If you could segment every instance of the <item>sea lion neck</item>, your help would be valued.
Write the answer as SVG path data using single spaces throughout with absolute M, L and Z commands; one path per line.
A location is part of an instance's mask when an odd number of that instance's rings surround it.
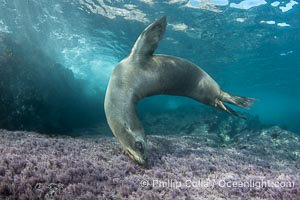
M 107 90 L 106 98 L 105 99 L 105 109 L 110 111 L 108 112 L 107 113 L 107 120 L 110 121 L 118 121 L 122 127 L 124 125 L 132 129 L 137 129 L 141 127 L 137 114 L 137 110 L 136 110 L 139 99 L 140 101 L 139 97 L 130 89 L 126 90 L 123 89 L 122 84 L 118 87 L 120 92 L 110 92 L 110 90 Z

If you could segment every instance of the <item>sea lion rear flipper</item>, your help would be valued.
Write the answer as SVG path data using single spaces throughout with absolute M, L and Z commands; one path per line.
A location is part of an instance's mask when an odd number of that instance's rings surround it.
M 228 106 L 224 105 L 223 102 L 226 102 L 239 107 L 246 108 L 252 105 L 255 99 L 246 97 L 242 97 L 233 95 L 223 91 L 221 91 L 219 99 L 216 100 L 216 107 L 217 107 L 222 110 L 236 116 L 246 119 L 246 116 L 240 114 L 235 111 Z
M 222 91 L 221 90 L 220 96 L 220 100 L 231 104 L 242 108 L 247 109 L 247 107 L 251 106 L 255 100 L 254 98 L 243 97 L 230 94 L 226 92 Z
M 221 110 L 236 116 L 242 118 L 242 119 L 246 119 L 248 118 L 244 115 L 242 115 L 238 113 L 234 110 L 228 106 L 224 104 L 220 101 L 218 100 L 216 103 L 216 107 L 220 109 L 221 109 Z
M 131 55 L 136 56 L 151 56 L 154 52 L 157 47 L 160 40 L 161 40 L 166 28 L 167 23 L 166 20 L 166 16 L 163 16 L 163 17 L 153 23 L 146 28 L 140 35 L 134 45 L 131 52 Z
M 236 116 L 246 120 L 247 118 L 248 117 L 237 112 L 228 106 L 225 105 L 226 108 L 229 112 L 230 113 Z

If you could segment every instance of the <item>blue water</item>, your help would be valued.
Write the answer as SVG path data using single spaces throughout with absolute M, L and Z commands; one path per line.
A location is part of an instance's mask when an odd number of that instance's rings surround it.
M 53 123 L 53 127 L 73 126 L 74 121 L 82 123 L 81 117 L 94 124 L 105 120 L 103 112 L 102 103 L 108 79 L 115 65 L 128 54 L 138 35 L 148 24 L 164 15 L 168 17 L 168 24 L 166 33 L 156 52 L 181 57 L 189 60 L 200 66 L 210 74 L 221 86 L 225 90 L 235 94 L 257 98 L 256 102 L 248 112 L 259 117 L 263 123 L 278 125 L 300 133 L 300 129 L 298 125 L 300 117 L 300 85 L 300 14 L 298 1 L 280 1 L 248 0 L 243 1 L 211 0 L 206 1 L 194 0 L 172 0 L 166 1 L 149 0 L 0 0 L 0 54 L 4 60 L 8 57 L 10 45 L 14 47 L 13 56 L 20 58 L 19 62 L 24 64 L 19 69 L 15 66 L 12 71 L 1 72 L 2 95 L 0 111 L 6 115 L 1 115 L 0 126 L 14 128 L 17 123 L 23 123 L 26 128 L 26 118 L 34 117 L 37 109 L 41 116 L 29 125 L 34 128 L 38 123 L 42 123 L 48 112 L 52 110 L 52 118 L 56 117 L 59 124 Z M 18 99 L 13 90 L 9 90 L 10 84 L 17 84 L 13 77 L 24 69 L 31 70 L 26 66 L 51 66 L 57 62 L 63 67 L 55 68 L 46 73 L 53 73 L 54 80 L 49 79 L 44 88 L 48 88 L 65 78 L 64 73 L 71 73 L 67 81 L 60 83 L 55 89 L 64 88 L 68 93 L 62 91 L 59 97 L 63 100 L 48 101 L 50 97 L 56 96 L 55 90 L 51 96 L 48 92 L 39 96 L 39 102 L 50 102 L 49 110 L 34 107 L 36 103 L 26 103 L 26 98 L 32 94 L 25 94 Z M 155 97 L 148 100 L 140 106 L 146 107 L 164 101 L 160 106 L 174 109 L 182 105 L 195 104 L 184 98 L 162 97 Z M 27 77 L 42 77 L 44 67 L 34 73 L 26 71 Z M 0 67 L 7 69 L 15 64 L 1 61 Z M 22 91 L 24 77 L 20 76 L 19 85 L 13 86 Z M 12 112 L 11 119 L 19 115 L 20 120 L 10 124 L 8 117 Z M 75 115 L 80 115 L 65 123 L 64 119 Z M 64 108 L 69 115 L 58 114 Z M 66 98 L 73 102 L 70 106 L 67 101 L 61 104 Z M 8 82 L 2 77 L 12 77 Z M 91 126 L 88 121 L 81 126 Z M 26 110 L 21 118 L 22 109 Z M 8 91 L 12 94 L 8 95 L 3 92 Z M 70 90 L 64 85 L 71 85 Z M 32 84 L 40 85 L 38 81 Z M 70 70 L 65 72 L 62 68 Z M 32 112 L 29 117 L 28 110 Z M 7 45 L 7 40 L 12 41 Z M 78 113 L 73 111 L 79 109 Z

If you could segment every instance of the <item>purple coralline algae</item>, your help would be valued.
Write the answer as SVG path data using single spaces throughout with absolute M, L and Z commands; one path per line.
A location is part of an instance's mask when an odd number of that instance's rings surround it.
M 235 133 L 222 121 L 218 122 L 222 128 L 213 128 L 213 124 L 196 122 L 191 119 L 183 119 L 187 124 L 179 122 L 173 130 L 174 134 L 166 134 L 163 126 L 153 120 L 153 130 L 149 124 L 144 127 L 148 130 L 149 163 L 147 167 L 140 166 L 135 163 L 122 151 L 121 147 L 114 137 L 95 135 L 79 137 L 45 135 L 33 132 L 0 130 L 0 199 L 85 199 L 89 200 L 98 199 L 300 199 L 300 137 L 293 133 L 282 129 L 276 126 L 254 130 L 248 129 L 245 124 L 237 123 L 228 118 L 226 122 L 241 128 L 236 128 Z M 162 116 L 156 119 L 168 123 L 169 116 Z M 152 123 L 149 118 L 148 123 Z M 159 135 L 150 135 L 155 133 Z

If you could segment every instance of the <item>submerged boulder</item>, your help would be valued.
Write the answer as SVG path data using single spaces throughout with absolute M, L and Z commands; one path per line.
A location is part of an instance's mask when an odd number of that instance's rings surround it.
M 99 117 L 101 112 L 100 97 L 90 97 L 85 90 L 84 82 L 75 78 L 72 71 L 51 59 L 42 50 L 37 48 L 29 42 L 15 40 L 8 35 L 0 35 L 0 127 L 13 130 L 34 130 L 44 132 L 58 132 L 69 131 L 75 128 L 89 127 L 99 122 Z

